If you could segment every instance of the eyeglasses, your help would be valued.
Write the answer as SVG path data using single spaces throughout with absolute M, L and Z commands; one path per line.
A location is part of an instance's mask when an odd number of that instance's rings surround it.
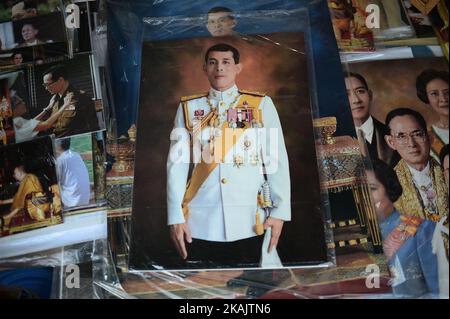
M 407 145 L 409 141 L 409 137 L 410 138 L 414 141 L 420 143 L 425 141 L 427 137 L 427 136 L 426 132 L 422 130 L 417 130 L 419 131 L 415 131 L 408 134 L 404 133 L 398 133 L 394 135 L 391 134 L 397 141 L 400 145 Z
M 56 83 L 57 82 L 53 82 L 49 83 L 43 83 L 42 86 L 46 89 Z

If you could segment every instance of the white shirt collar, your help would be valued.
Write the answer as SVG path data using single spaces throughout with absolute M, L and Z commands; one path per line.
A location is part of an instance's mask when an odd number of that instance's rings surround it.
M 428 162 L 425 168 L 421 171 L 419 171 L 412 167 L 408 165 L 407 165 L 412 175 L 413 180 L 417 183 L 415 184 L 422 185 L 429 184 L 431 180 L 430 173 L 430 163 Z
M 370 143 L 372 143 L 373 136 L 374 130 L 374 124 L 373 119 L 370 115 L 369 118 L 359 127 L 355 127 L 358 129 L 362 130 L 364 134 L 365 139 Z
M 227 90 L 223 91 L 219 91 L 212 88 L 210 89 L 209 96 L 210 99 L 218 101 L 222 101 L 226 103 L 229 103 L 234 100 L 239 93 L 236 85 L 233 86 Z

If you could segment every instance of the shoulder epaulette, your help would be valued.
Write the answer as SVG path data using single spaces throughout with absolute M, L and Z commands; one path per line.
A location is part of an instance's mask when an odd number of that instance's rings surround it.
M 253 91 L 239 90 L 239 93 L 242 94 L 252 95 L 254 96 L 265 97 L 266 95 L 265 93 L 255 92 Z
M 188 96 L 181 97 L 181 102 L 185 102 L 199 98 L 200 98 L 208 96 L 208 93 L 203 93 L 199 94 Z

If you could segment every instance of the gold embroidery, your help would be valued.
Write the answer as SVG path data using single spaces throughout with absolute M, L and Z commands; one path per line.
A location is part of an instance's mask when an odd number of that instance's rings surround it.
M 433 214 L 427 213 L 422 206 L 421 200 L 419 199 L 419 195 L 414 185 L 411 173 L 407 166 L 406 162 L 402 159 L 395 168 L 399 180 L 403 189 L 402 195 L 395 204 L 395 207 L 403 214 L 418 216 L 422 218 L 435 221 L 439 221 L 444 216 L 448 216 L 448 192 L 441 167 L 436 162 L 434 159 L 430 158 L 430 172 L 432 172 L 433 185 L 434 185 L 436 193 L 437 209 L 438 213 L 437 216 L 433 216 Z
M 261 97 L 265 97 L 266 95 L 267 94 L 253 91 L 242 90 L 239 90 L 240 95 L 241 94 L 244 94 L 254 96 Z
M 207 97 L 208 95 L 208 93 L 202 93 L 200 94 L 199 94 L 188 96 L 181 97 L 181 102 L 185 102 L 196 99 L 204 97 Z

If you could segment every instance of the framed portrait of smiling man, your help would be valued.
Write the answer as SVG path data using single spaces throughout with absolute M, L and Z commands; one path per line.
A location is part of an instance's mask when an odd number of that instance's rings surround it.
M 321 200 L 312 118 L 310 64 L 307 32 L 282 32 L 248 37 L 231 36 L 144 42 L 143 49 L 140 105 L 136 149 L 135 178 L 130 267 L 137 270 L 188 269 L 272 268 L 311 266 L 328 262 L 323 225 L 325 210 Z

